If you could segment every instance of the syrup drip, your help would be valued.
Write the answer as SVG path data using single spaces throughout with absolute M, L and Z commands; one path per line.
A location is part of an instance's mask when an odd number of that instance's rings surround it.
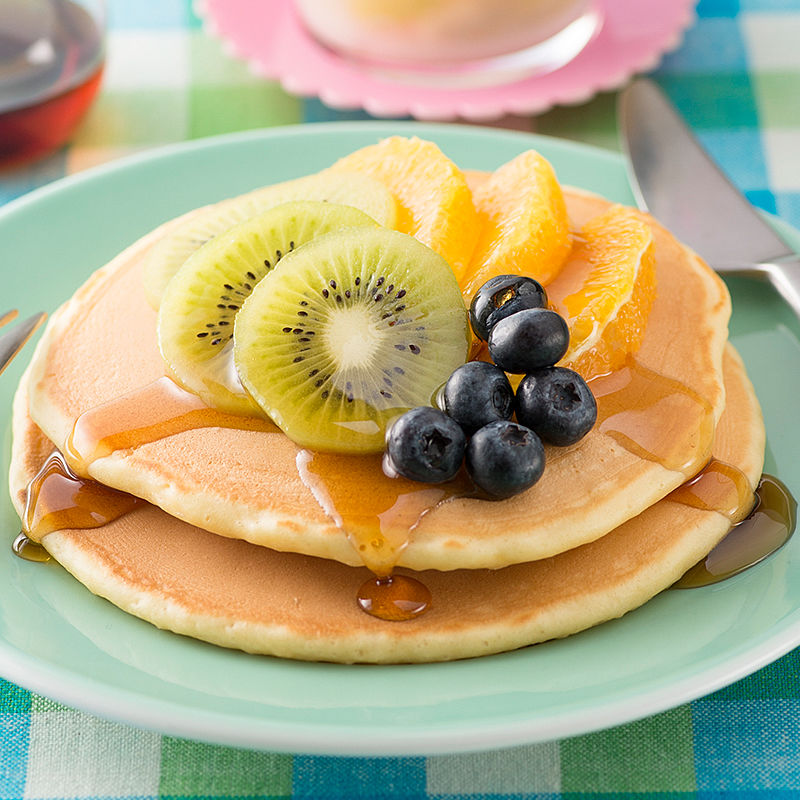
M 384 474 L 381 456 L 351 456 L 300 450 L 296 460 L 299 475 L 327 515 L 347 536 L 364 564 L 380 578 L 388 578 L 421 518 L 441 504 L 453 498 L 474 494 L 474 487 L 469 480 L 461 476 L 445 484 L 426 484 Z M 370 492 L 361 491 L 362 486 L 370 486 Z M 342 474 L 349 477 L 345 483 L 341 478 Z
M 182 432 L 204 427 L 221 427 L 272 431 L 276 428 L 271 422 L 226 414 L 207 407 L 198 397 L 182 389 L 169 378 L 163 377 L 145 386 L 86 412 L 78 418 L 64 448 L 66 455 L 54 451 L 28 486 L 22 534 L 12 544 L 15 554 L 28 560 L 45 561 L 50 557 L 40 543 L 46 534 L 56 530 L 97 528 L 131 511 L 141 501 L 129 494 L 114 490 L 85 477 L 92 462 L 121 449 L 132 448 Z
M 644 459 L 658 463 L 670 470 L 681 472 L 686 475 L 694 475 L 710 458 L 714 432 L 713 408 L 707 400 L 680 382 L 657 373 L 630 358 L 625 368 L 594 378 L 588 383 L 598 403 L 597 429 L 609 436 L 629 452 Z M 692 446 L 687 450 L 661 427 L 651 425 L 654 417 L 658 419 L 690 419 L 698 433 Z
M 430 590 L 418 580 L 402 574 L 395 574 L 388 577 L 375 577 L 363 583 L 358 592 L 357 600 L 361 609 L 371 615 L 386 621 L 408 621 L 427 611 L 432 601 Z
M 42 545 L 35 542 L 28 537 L 24 532 L 20 532 L 12 544 L 12 551 L 19 557 L 29 561 L 43 563 L 49 561 L 51 558 L 48 552 Z
M 716 511 L 728 517 L 732 523 L 737 523 L 750 512 L 757 500 L 746 475 L 736 467 L 713 458 L 700 473 L 669 494 L 668 499 L 703 510 Z
M 37 474 L 28 485 L 23 520 L 23 534 L 14 542 L 14 552 L 22 557 L 37 561 L 46 560 L 43 556 L 41 542 L 44 536 L 51 532 L 64 529 L 88 529 L 101 527 L 127 513 L 143 501 L 126 493 L 115 490 L 91 480 L 79 477 L 72 471 L 61 453 L 55 451 L 47 459 Z
M 774 476 L 764 474 L 761 479 L 755 493 L 755 506 L 750 514 L 743 520 L 735 523 L 727 535 L 704 559 L 689 570 L 674 584 L 672 588 L 694 588 L 720 582 L 760 562 L 787 542 L 795 530 L 797 503 L 786 486 Z M 708 495 L 701 485 L 708 484 L 701 473 L 700 480 L 695 483 L 695 487 L 683 493 L 683 486 L 671 494 L 669 498 L 702 508 L 698 503 L 707 501 Z M 740 491 L 740 485 L 728 486 L 728 495 Z M 731 509 L 731 502 L 722 503 L 720 508 Z M 735 469 L 725 464 L 726 469 Z M 734 520 L 735 515 L 727 514 Z M 738 478 L 731 483 L 737 484 Z

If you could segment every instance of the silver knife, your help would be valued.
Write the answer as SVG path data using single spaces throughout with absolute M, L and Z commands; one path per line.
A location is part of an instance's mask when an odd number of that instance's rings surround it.
M 676 110 L 654 82 L 640 78 L 628 86 L 619 96 L 618 115 L 623 148 L 627 156 L 630 178 L 640 208 L 649 211 L 669 228 L 676 236 L 695 250 L 719 273 L 744 275 L 768 280 L 800 318 L 800 257 L 768 224 L 724 174 L 699 143 Z
M 40 312 L 19 323 L 13 329 L 0 334 L 0 374 L 27 342 L 45 319 L 46 313 Z M 16 316 L 16 311 L 13 311 L 0 315 L 0 325 L 4 324 Z

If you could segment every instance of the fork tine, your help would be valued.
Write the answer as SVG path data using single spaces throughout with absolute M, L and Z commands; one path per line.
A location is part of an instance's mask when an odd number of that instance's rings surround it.
M 1 327 L 17 317 L 18 313 L 17 309 L 12 309 L 0 315 L 0 327 Z
M 0 335 L 0 374 L 3 371 L 41 324 L 47 315 L 43 311 L 28 318 L 12 329 Z

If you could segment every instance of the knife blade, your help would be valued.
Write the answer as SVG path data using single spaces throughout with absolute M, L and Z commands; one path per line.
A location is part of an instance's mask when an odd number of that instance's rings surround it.
M 21 322 L 11 330 L 0 334 L 0 374 L 6 367 L 36 331 L 46 317 L 46 313 L 40 312 Z M 7 321 L 13 315 L 3 315 L 2 320 Z
M 664 223 L 676 236 L 694 249 L 719 272 L 745 274 L 769 280 L 800 317 L 800 259 L 787 242 L 779 236 L 732 183 L 699 143 L 679 114 L 654 82 L 639 78 L 620 93 L 618 109 L 619 126 L 632 184 L 638 204 Z
M 769 261 L 794 254 L 792 250 L 760 216 L 704 150 L 672 105 L 652 81 L 642 79 L 631 84 L 620 96 L 620 125 L 630 164 L 633 170 L 638 190 L 637 198 L 658 218 L 665 222 L 677 236 L 688 243 L 710 262 Z

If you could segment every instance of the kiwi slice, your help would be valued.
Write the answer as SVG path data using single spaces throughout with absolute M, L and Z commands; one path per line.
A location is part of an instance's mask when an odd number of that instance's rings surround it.
M 389 189 L 375 178 L 359 173 L 337 173 L 324 172 L 265 187 L 202 209 L 177 225 L 152 247 L 146 258 L 143 269 L 144 288 L 149 303 L 157 310 L 168 282 L 190 255 L 208 240 L 241 222 L 275 206 L 292 201 L 306 200 L 331 202 L 358 208 L 382 225 L 395 227 L 397 212 L 395 199 Z
M 232 360 L 234 320 L 242 304 L 263 277 L 280 263 L 284 255 L 319 235 L 351 226 L 378 226 L 370 216 L 352 207 L 324 202 L 301 201 L 279 205 L 235 226 L 206 243 L 191 255 L 171 280 L 163 297 L 158 316 L 158 338 L 162 356 L 172 376 L 180 385 L 199 396 L 210 406 L 235 414 L 263 416 L 262 409 L 251 400 L 242 387 Z
M 465 306 L 454 273 L 443 258 L 411 236 L 382 228 L 353 228 L 318 238 L 285 257 L 279 269 L 272 272 L 257 286 L 236 318 L 234 334 L 234 362 L 245 388 L 280 428 L 297 444 L 317 450 L 339 452 L 381 452 L 384 447 L 385 427 L 390 420 L 414 406 L 429 405 L 436 390 L 467 357 L 470 337 Z

